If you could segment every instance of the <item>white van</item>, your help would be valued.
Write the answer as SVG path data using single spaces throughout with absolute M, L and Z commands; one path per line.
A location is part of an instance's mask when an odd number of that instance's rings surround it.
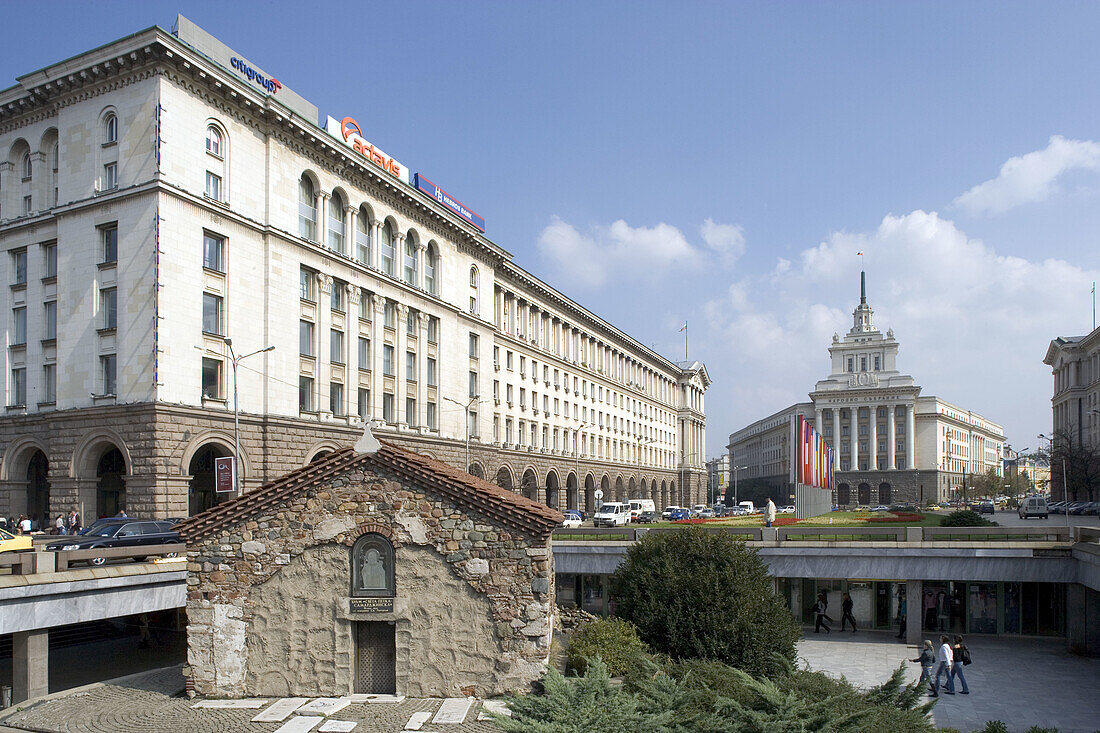
M 608 502 L 601 505 L 598 511 L 593 515 L 593 523 L 595 527 L 607 526 L 611 527 L 628 525 L 631 517 L 631 512 L 629 504 L 618 502 Z
M 738 506 L 744 508 L 746 514 L 753 514 L 757 511 L 751 501 L 743 501 L 738 504 Z
M 642 512 L 650 511 L 655 513 L 655 504 L 653 500 L 649 499 L 629 499 L 630 515 L 630 521 L 636 522 Z
M 1049 510 L 1045 498 L 1041 496 L 1028 496 L 1019 504 L 1018 514 L 1019 518 L 1024 519 L 1035 516 L 1045 519 L 1048 517 Z

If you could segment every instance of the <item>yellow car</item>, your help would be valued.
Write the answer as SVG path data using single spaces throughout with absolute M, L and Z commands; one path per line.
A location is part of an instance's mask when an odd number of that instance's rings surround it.
M 30 536 L 22 535 L 14 535 L 6 530 L 0 529 L 0 552 L 10 551 L 27 550 L 32 548 L 32 541 Z

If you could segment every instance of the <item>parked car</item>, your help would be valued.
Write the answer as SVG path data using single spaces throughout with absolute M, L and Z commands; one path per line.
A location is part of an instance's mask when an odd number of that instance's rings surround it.
M 992 500 L 982 500 L 978 505 L 977 511 L 981 514 L 995 514 L 995 506 Z
M 1064 514 L 1066 501 L 1059 501 L 1049 504 L 1048 505 L 1048 510 L 1050 514 Z
M 869 512 L 872 508 L 868 505 L 858 505 L 855 509 L 856 512 Z
M 786 505 L 779 508 L 779 513 L 792 514 L 796 512 L 796 507 L 793 505 Z
M 1044 519 L 1048 517 L 1049 511 L 1045 499 L 1040 496 L 1029 496 L 1022 501 L 1018 509 L 1018 518 L 1025 519 L 1036 516 Z
M 670 505 L 666 506 L 662 513 L 662 517 L 667 520 L 671 518 L 671 514 L 675 511 L 681 510 L 682 508 L 676 505 Z
M 32 538 L 28 535 L 17 535 L 4 529 L 0 529 L 0 552 L 27 550 L 31 549 L 32 545 Z
M 1100 501 L 1092 501 L 1094 502 L 1089 502 L 1086 506 L 1081 512 L 1082 515 L 1090 515 L 1095 516 L 1100 514 Z
M 889 512 L 889 507 L 885 505 L 878 505 L 870 509 L 871 512 Z
M 595 527 L 608 526 L 608 527 L 623 526 L 629 525 L 630 517 L 630 508 L 629 504 L 620 502 L 605 502 L 593 516 L 593 523 Z
M 656 511 L 644 511 L 638 516 L 637 522 L 642 524 L 657 523 L 660 519 L 660 515 L 658 515 Z
M 702 518 L 714 518 L 715 514 L 714 510 L 710 507 L 704 507 L 700 512 L 698 516 Z
M 728 512 L 728 516 L 743 516 L 749 514 L 749 510 L 745 507 L 739 505 L 737 506 L 729 507 Z
M 568 528 L 576 528 L 582 525 L 583 521 L 579 513 L 572 511 L 566 511 L 564 514 L 564 520 L 561 526 Z
M 1068 514 L 1075 515 L 1080 515 L 1087 506 L 1088 502 L 1081 501 L 1077 501 L 1070 504 L 1067 510 Z
M 87 534 L 74 536 L 48 543 L 44 548 L 50 551 L 73 550 L 156 545 L 182 543 L 178 533 L 172 529 L 168 522 L 161 520 L 135 520 L 128 517 L 110 520 L 103 520 L 90 527 Z M 93 557 L 88 561 L 93 565 L 102 565 L 105 561 L 105 557 Z M 165 556 L 174 557 L 179 553 L 171 552 Z
M 647 511 L 656 511 L 655 503 L 650 499 L 630 499 L 629 502 L 631 517 L 631 521 L 636 521 L 642 512 Z

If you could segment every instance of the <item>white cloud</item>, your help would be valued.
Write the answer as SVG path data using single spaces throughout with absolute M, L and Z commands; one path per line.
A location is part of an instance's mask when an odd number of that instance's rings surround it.
M 954 205 L 975 214 L 997 214 L 1018 205 L 1046 200 L 1055 190 L 1058 179 L 1064 174 L 1076 170 L 1100 170 L 1100 144 L 1090 141 L 1068 140 L 1060 136 L 1051 136 L 1047 148 L 1011 158 L 1002 165 L 998 176 L 975 186 L 955 199 Z
M 585 234 L 570 224 L 554 216 L 553 222 L 540 233 L 538 247 L 541 256 L 571 282 L 591 287 L 602 285 L 612 279 L 630 279 L 640 282 L 655 282 L 672 269 L 697 270 L 709 259 L 707 251 L 690 243 L 678 228 L 664 223 L 649 227 L 633 227 L 621 219 L 607 226 L 593 226 Z M 744 251 L 744 237 L 740 227 L 718 224 L 709 219 L 700 228 L 707 247 L 730 262 Z

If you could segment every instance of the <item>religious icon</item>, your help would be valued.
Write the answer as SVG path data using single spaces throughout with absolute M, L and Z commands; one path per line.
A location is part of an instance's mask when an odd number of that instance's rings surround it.
M 363 556 L 360 568 L 360 587 L 364 590 L 385 590 L 386 582 L 384 561 L 381 553 L 375 548 L 370 548 Z

